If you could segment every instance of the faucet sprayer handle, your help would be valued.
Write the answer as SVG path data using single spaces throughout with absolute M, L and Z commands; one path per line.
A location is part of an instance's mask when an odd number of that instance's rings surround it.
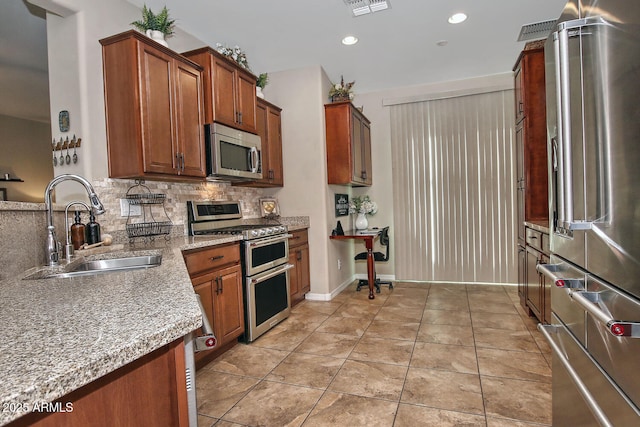
M 96 193 L 92 193 L 88 195 L 95 213 L 99 215 L 105 213 L 105 209 L 103 205 L 99 199 Z

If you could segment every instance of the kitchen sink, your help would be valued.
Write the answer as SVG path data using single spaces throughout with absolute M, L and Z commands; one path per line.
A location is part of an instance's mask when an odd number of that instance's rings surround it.
M 152 254 L 150 255 L 137 255 L 98 259 L 83 259 L 58 268 L 44 267 L 33 272 L 24 277 L 24 279 L 70 278 L 70 277 L 131 270 L 143 269 L 155 267 L 161 264 L 162 258 L 162 254 Z

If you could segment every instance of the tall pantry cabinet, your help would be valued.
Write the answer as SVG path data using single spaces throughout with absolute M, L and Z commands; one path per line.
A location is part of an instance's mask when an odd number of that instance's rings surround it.
M 538 298 L 545 293 L 526 278 L 536 273 L 534 263 L 528 261 L 534 258 L 527 256 L 528 237 L 527 228 L 533 226 L 543 234 L 548 234 L 549 208 L 548 199 L 548 183 L 545 82 L 544 41 L 536 41 L 527 44 L 519 56 L 514 68 L 515 104 L 516 131 L 515 136 L 516 148 L 517 196 L 518 264 L 518 288 L 521 304 L 531 314 L 544 313 L 544 305 L 551 302 Z

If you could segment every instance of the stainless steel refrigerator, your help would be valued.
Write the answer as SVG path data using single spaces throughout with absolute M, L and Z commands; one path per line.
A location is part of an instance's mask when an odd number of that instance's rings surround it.
M 557 27 L 545 43 L 546 81 L 550 196 L 551 264 L 537 266 L 551 284 L 552 323 L 539 328 L 553 348 L 553 425 L 558 427 L 585 426 L 640 426 L 640 64 L 640 2 L 627 0 L 572 0 L 565 6 Z

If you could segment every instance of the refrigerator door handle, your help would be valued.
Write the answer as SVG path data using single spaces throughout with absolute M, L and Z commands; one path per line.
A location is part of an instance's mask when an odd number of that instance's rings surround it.
M 563 288 L 569 292 L 572 290 L 584 290 L 584 280 L 580 278 L 570 278 L 564 277 L 558 274 L 560 271 L 564 271 L 562 268 L 562 264 L 537 264 L 536 269 L 537 271 L 550 279 L 556 287 Z
M 538 323 L 538 329 L 542 334 L 549 344 L 553 352 L 557 356 L 557 360 L 561 362 L 567 373 L 576 386 L 576 387 L 587 405 L 593 414 L 597 419 L 601 426 L 606 427 L 614 427 L 598 404 L 593 396 L 581 379 L 554 339 L 552 338 L 551 334 L 556 334 L 556 331 L 559 326 L 549 325 L 545 325 Z
M 558 216 L 558 225 L 567 231 L 592 229 L 594 222 L 583 219 L 575 219 L 573 209 L 574 204 L 573 195 L 572 144 L 571 126 L 570 83 L 570 70 L 569 37 L 580 34 L 575 31 L 585 27 L 607 24 L 602 17 L 592 17 L 588 18 L 566 21 L 558 25 L 558 31 L 554 33 L 556 80 L 560 88 L 557 92 L 558 118 L 558 137 L 560 144 L 560 148 L 558 152 L 559 197 Z
M 587 312 L 593 316 L 597 321 L 603 324 L 611 335 L 617 337 L 640 338 L 640 322 L 620 321 L 613 318 L 610 315 L 600 308 L 602 301 L 599 292 L 575 291 L 569 292 L 570 298 L 579 305 Z

